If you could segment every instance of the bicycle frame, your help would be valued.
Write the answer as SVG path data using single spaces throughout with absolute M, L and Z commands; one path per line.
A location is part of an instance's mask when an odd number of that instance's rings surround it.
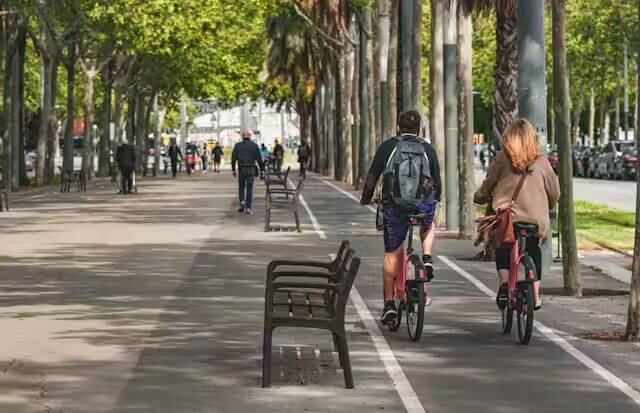
M 414 256 L 413 241 L 414 227 L 419 224 L 418 220 L 415 218 L 410 218 L 407 243 L 407 248 L 403 257 L 402 268 L 396 279 L 395 290 L 396 296 L 401 302 L 406 304 L 407 300 L 406 282 L 407 280 L 407 265 L 409 261 L 411 261 Z M 417 275 L 420 281 L 424 282 L 426 280 L 426 276 L 424 268 L 422 268 Z M 426 283 L 424 283 L 426 296 L 428 294 Z
M 509 299 L 512 304 L 515 304 L 518 279 L 518 270 L 521 262 L 526 255 L 526 239 L 527 235 L 526 231 L 522 231 L 517 237 L 516 242 L 512 248 L 510 258 L 510 271 L 508 284 L 509 288 Z M 525 281 L 535 281 L 535 277 L 531 274 L 525 274 Z

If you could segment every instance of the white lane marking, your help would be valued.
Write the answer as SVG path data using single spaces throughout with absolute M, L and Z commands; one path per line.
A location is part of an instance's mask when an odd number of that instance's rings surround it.
M 385 338 L 379 327 L 377 322 L 372 315 L 363 299 L 357 290 L 353 285 L 351 292 L 351 299 L 356 309 L 368 332 L 381 360 L 385 366 L 394 386 L 408 413 L 426 413 L 422 404 Z
M 332 183 L 326 180 L 316 177 L 314 178 L 324 183 L 334 189 L 351 199 L 358 203 L 361 201 L 352 194 L 347 191 L 346 191 Z M 375 208 L 369 205 L 365 206 L 371 211 L 375 213 L 376 212 L 377 212 Z
M 326 240 L 327 238 L 326 234 L 325 233 L 321 228 L 315 216 L 309 207 L 304 198 L 301 194 L 300 197 L 300 203 L 302 204 L 306 211 L 312 223 L 314 230 L 318 235 L 321 239 Z
M 557 332 L 551 328 L 538 321 L 535 321 L 535 327 L 548 339 L 553 342 L 581 363 L 586 367 L 609 383 L 609 384 L 623 393 L 633 400 L 636 404 L 640 405 L 640 393 L 628 384 L 571 344 Z M 495 293 L 479 280 L 475 277 L 455 264 L 448 258 L 444 256 L 437 257 L 458 274 L 470 282 L 489 297 L 493 298 Z
M 601 377 L 611 385 L 632 399 L 636 404 L 640 405 L 640 393 L 628 384 L 571 344 L 554 330 L 535 320 L 535 327 L 546 337 L 593 372 Z M 455 264 L 445 256 L 439 256 L 438 258 L 456 272 L 471 283 L 492 299 L 495 293 L 483 283 L 472 275 Z M 353 200 L 359 202 L 357 198 L 348 192 L 327 181 L 316 178 Z

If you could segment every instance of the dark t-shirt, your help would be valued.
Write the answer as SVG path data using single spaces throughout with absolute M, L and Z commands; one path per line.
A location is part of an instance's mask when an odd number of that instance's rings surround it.
M 389 159 L 398 142 L 398 138 L 394 137 L 382 143 L 377 150 L 370 168 L 362 194 L 362 202 L 366 204 L 370 203 L 374 193 L 377 182 L 380 177 L 384 172 Z M 440 200 L 442 188 L 441 184 L 440 169 L 437 155 L 433 147 L 425 140 L 421 139 L 429 162 L 431 177 L 433 181 L 434 194 L 436 200 Z

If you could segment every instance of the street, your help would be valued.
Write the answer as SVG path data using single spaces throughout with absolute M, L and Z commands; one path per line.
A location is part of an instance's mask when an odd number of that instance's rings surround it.
M 227 173 L 188 178 L 141 180 L 139 196 L 115 196 L 113 188 L 106 184 L 85 194 L 53 194 L 16 202 L 11 213 L 0 215 L 5 248 L 0 259 L 0 327 L 3 332 L 0 351 L 0 412 L 357 412 L 573 412 L 627 413 L 640 410 L 639 350 L 633 344 L 590 341 L 577 338 L 580 333 L 618 328 L 624 323 L 627 285 L 596 273 L 585 273 L 585 286 L 602 295 L 576 300 L 558 294 L 562 276 L 556 269 L 545 277 L 545 309 L 535 315 L 538 323 L 531 346 L 524 347 L 499 332 L 499 316 L 492 294 L 496 284 L 493 264 L 468 260 L 475 251 L 470 242 L 443 238 L 437 242 L 436 279 L 429 287 L 435 302 L 428 308 L 421 342 L 411 343 L 404 326 L 395 334 L 379 326 L 382 249 L 381 234 L 375 231 L 373 212 L 356 204 L 352 193 L 330 181 L 310 176 L 304 193 L 303 232 L 263 232 L 264 186 L 258 184 L 254 217 L 236 214 L 236 184 Z M 278 328 L 274 336 L 274 388 L 259 388 L 265 267 L 271 259 L 287 258 L 327 260 L 342 239 L 349 239 L 363 261 L 346 317 L 356 389 L 346 391 L 328 333 Z M 291 226 L 291 216 L 275 216 L 275 221 Z
M 636 183 L 629 181 L 605 180 L 578 178 L 574 178 L 574 196 L 575 200 L 587 201 L 593 203 L 600 204 L 604 204 L 612 208 L 618 209 L 631 212 L 635 211 L 636 205 Z

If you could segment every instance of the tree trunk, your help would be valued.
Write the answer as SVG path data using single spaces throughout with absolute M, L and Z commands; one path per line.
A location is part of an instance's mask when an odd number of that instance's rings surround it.
M 56 59 L 42 54 L 43 76 L 42 82 L 43 86 L 43 92 L 41 98 L 41 116 L 38 135 L 37 148 L 36 176 L 38 184 L 43 185 L 49 183 L 54 171 L 52 170 L 50 159 L 55 158 L 55 154 L 50 153 L 51 148 L 49 135 L 56 130 L 50 131 L 52 123 L 55 126 L 55 110 L 54 101 L 55 97 L 52 94 L 54 87 L 56 68 Z
M 156 174 L 160 171 L 161 152 L 162 138 L 162 132 L 165 118 L 166 114 L 166 109 L 160 106 L 159 101 L 158 95 L 156 95 L 154 100 L 155 118 L 155 124 L 156 128 L 155 132 L 154 149 L 154 167 Z
M 518 117 L 518 44 L 517 13 L 514 7 L 497 7 L 496 43 L 496 54 L 493 132 L 497 144 L 501 146 L 502 135 L 507 127 Z
M 444 96 L 443 92 L 444 82 L 443 67 L 444 63 L 443 44 L 443 17 L 444 9 L 443 0 L 431 0 L 431 15 L 432 19 L 431 34 L 430 88 L 430 119 L 431 141 L 436 151 L 437 156 L 441 163 L 441 177 L 444 183 L 444 167 L 443 163 L 445 158 L 444 113 Z M 442 188 L 442 200 L 439 204 L 439 212 L 436 219 L 439 226 L 444 223 L 444 215 L 446 195 L 446 188 Z
M 343 93 L 342 89 L 343 83 L 343 74 L 338 63 L 335 68 L 334 87 L 333 91 L 334 99 L 334 126 L 335 130 L 334 135 L 334 151 L 335 155 L 334 162 L 334 178 L 338 181 L 342 182 L 344 177 L 344 166 L 343 159 L 344 153 L 342 145 L 343 133 L 343 120 L 344 112 Z
M 354 77 L 355 51 L 353 46 L 349 45 L 344 51 L 341 61 L 343 64 L 341 73 L 342 79 L 342 95 L 341 99 L 343 111 L 341 115 L 342 123 L 342 136 L 341 147 L 343 182 L 354 185 L 352 150 L 352 97 L 354 89 L 354 85 L 353 81 Z M 349 25 L 354 27 L 355 21 L 350 18 Z M 351 31 L 355 33 L 355 29 L 351 27 Z
M 576 145 L 580 137 L 580 124 L 581 116 L 583 101 L 583 92 L 581 91 L 577 101 L 574 106 L 573 118 L 572 133 L 572 145 Z
M 375 63 L 374 58 L 374 45 L 373 40 L 369 33 L 373 33 L 372 26 L 372 17 L 370 11 L 365 11 L 363 15 L 363 19 L 367 34 L 366 60 L 367 70 L 366 75 L 368 94 L 368 107 L 361 107 L 361 110 L 367 110 L 369 114 L 369 124 L 368 151 L 366 154 L 366 160 L 368 164 L 373 157 L 374 157 L 377 146 L 377 138 L 376 127 L 377 123 L 375 105 L 375 90 L 376 88 L 374 74 L 374 67 Z M 360 152 L 360 156 L 364 155 Z
M 595 137 L 595 120 L 596 116 L 595 97 L 595 93 L 593 85 L 590 90 L 589 111 L 589 127 L 588 136 L 590 145 L 595 146 L 597 141 Z
M 76 72 L 75 68 L 76 58 L 76 45 L 72 41 L 68 46 L 68 51 L 66 67 L 67 73 L 67 99 L 66 106 L 67 116 L 65 128 L 64 146 L 63 153 L 63 171 L 72 171 L 74 168 L 74 127 L 75 97 L 74 93 L 75 89 L 75 78 Z
M 3 97 L 3 141 L 2 143 L 3 155 L 2 178 L 6 187 L 1 189 L 11 190 L 14 182 L 14 173 L 13 158 L 18 149 L 13 147 L 15 131 L 14 116 L 14 101 L 15 94 L 13 93 L 15 81 L 15 62 L 17 58 L 15 39 L 11 40 L 10 27 L 6 18 L 4 30 L 5 42 L 4 46 L 5 56 L 4 74 Z
M 423 0 L 415 0 L 413 18 L 414 16 L 413 26 L 411 66 L 411 86 L 412 108 L 416 110 L 423 116 L 424 112 L 423 108 L 422 87 L 422 38 Z
M 360 188 L 362 182 L 361 181 L 359 161 L 360 141 L 361 115 L 360 104 L 359 102 L 362 91 L 361 84 L 361 73 L 363 63 L 361 57 L 361 42 L 354 49 L 355 56 L 354 63 L 353 89 L 351 104 L 353 119 L 351 130 L 352 130 L 352 172 L 356 189 Z M 355 25 L 354 30 L 350 33 L 352 38 L 359 39 L 361 29 L 359 25 Z
M 573 194 L 573 170 L 570 130 L 569 90 L 566 55 L 566 16 L 565 12 L 566 0 L 552 0 L 553 70 L 553 85 L 556 141 L 558 145 L 559 167 L 559 175 L 561 191 L 561 197 L 558 210 L 560 223 L 560 237 L 562 245 L 562 250 L 564 285 L 565 292 L 573 296 L 582 296 L 582 289 L 580 275 L 580 271 L 577 254 L 576 227 Z
M 143 175 L 146 170 L 149 164 L 149 141 L 148 136 L 151 129 L 151 122 L 155 99 L 157 92 L 154 91 L 151 95 L 149 99 L 145 102 L 144 121 L 141 132 L 142 136 L 143 146 Z
M 628 311 L 628 316 L 625 337 L 628 340 L 638 340 L 640 337 L 640 174 L 636 174 L 636 213 L 635 242 L 633 266 Z M 636 147 L 640 149 L 640 106 L 636 99 L 636 116 L 635 133 Z M 637 63 L 638 73 L 640 74 L 640 54 Z M 640 75 L 637 79 L 637 90 L 640 90 Z M 638 4 L 638 17 L 640 20 L 640 1 Z
M 391 71 L 392 65 L 390 53 L 391 53 L 393 41 L 397 42 L 397 40 L 392 40 L 392 21 L 393 19 L 390 0 L 378 0 L 378 9 L 379 13 L 378 22 L 378 39 L 379 61 L 380 69 L 379 74 L 380 78 L 379 93 L 380 117 L 380 123 L 381 127 L 380 132 L 380 141 L 389 138 L 392 134 L 392 108 L 390 100 L 390 95 L 391 91 L 390 84 L 391 76 L 395 76 Z
M 141 177 L 142 175 L 146 159 L 145 149 L 146 145 L 145 130 L 146 108 L 146 98 L 140 94 L 136 98 L 136 102 L 135 106 L 136 110 L 135 122 L 135 139 L 136 161 L 136 171 Z
M 465 239 L 470 239 L 474 236 L 475 206 L 473 202 L 473 197 L 475 189 L 475 178 L 473 136 L 474 132 L 473 103 L 472 61 L 472 24 L 471 15 L 466 15 L 459 11 L 458 16 L 457 62 L 458 72 L 458 125 L 460 150 L 459 187 L 460 210 L 459 223 L 459 237 Z
M 321 173 L 321 163 L 322 139 L 321 118 L 320 111 L 322 87 L 321 84 L 316 94 L 314 94 L 312 105 L 313 110 L 312 119 L 312 146 L 313 150 L 312 153 L 313 157 L 312 168 L 315 173 Z
M 608 138 L 606 133 L 606 129 L 608 106 L 606 98 L 602 98 L 600 102 L 600 106 L 599 133 L 597 145 L 603 145 L 608 142 Z
M 377 12 L 371 13 L 371 21 L 370 28 L 371 38 L 370 40 L 372 52 L 372 77 L 373 87 L 371 91 L 372 105 L 372 121 L 373 119 L 372 128 L 374 138 L 372 141 L 372 159 L 377 148 L 382 140 L 382 122 L 380 94 L 381 93 L 380 86 L 381 73 L 380 60 L 380 46 L 379 31 L 378 27 L 379 23 L 379 16 Z M 357 162 L 354 169 L 358 169 Z
M 111 126 L 111 109 L 112 87 L 112 68 L 110 64 L 105 64 L 102 70 L 102 79 L 104 91 L 103 95 L 102 120 L 102 133 L 99 142 L 99 154 L 98 175 L 102 177 L 110 176 L 111 162 Z
M 610 132 L 610 138 L 614 140 L 618 140 L 618 135 L 620 128 L 620 102 L 619 91 L 617 88 L 614 97 L 614 109 L 613 126 Z
M 386 138 L 390 138 L 396 135 L 398 111 L 397 112 L 398 104 L 397 84 L 398 70 L 398 54 L 399 20 L 400 0 L 391 0 L 390 21 L 390 31 L 389 54 L 387 88 L 388 103 L 387 108 L 390 114 Z
M 359 105 L 361 113 L 359 159 L 359 179 L 364 182 L 369 164 L 369 157 L 371 141 L 371 130 L 370 125 L 371 121 L 370 114 L 370 94 L 369 81 L 371 69 L 368 59 L 369 55 L 368 51 L 369 47 L 368 37 L 366 32 L 370 29 L 369 25 L 370 19 L 364 19 L 364 26 L 361 30 L 360 35 L 360 74 L 359 78 L 360 86 L 360 96 Z
M 94 148 L 94 140 L 95 138 L 93 132 L 95 80 L 98 72 L 92 69 L 86 72 L 85 90 L 83 103 L 84 113 L 84 121 L 85 135 L 83 148 L 82 169 L 86 173 L 87 179 L 91 180 L 95 171 L 94 168 L 94 157 L 95 153 Z
M 56 159 L 59 154 L 58 130 L 58 126 L 56 108 L 57 86 L 58 78 L 57 74 L 59 62 L 57 53 L 53 60 L 53 64 L 51 70 L 51 80 L 49 84 L 50 106 L 48 117 L 47 155 L 47 164 L 46 177 L 47 183 L 52 183 L 56 172 Z
M 20 186 L 24 186 L 28 185 L 28 180 L 25 159 L 26 150 L 25 149 L 27 132 L 26 130 L 25 107 L 25 68 L 27 39 L 26 22 L 23 21 L 19 29 L 17 42 L 18 62 L 18 79 L 17 101 L 16 99 L 18 122 L 17 128 L 18 130 L 18 154 L 20 182 Z
M 125 135 L 126 139 L 130 144 L 135 145 L 136 137 L 136 116 L 137 110 L 136 106 L 138 102 L 137 91 L 135 87 L 128 95 L 126 122 L 126 130 Z M 180 138 L 184 140 L 184 136 Z
M 125 95 L 120 88 L 115 88 L 114 117 L 115 124 L 114 131 L 114 142 L 113 144 L 115 148 L 121 143 L 123 131 L 123 127 L 125 123 L 125 116 L 124 105 Z

